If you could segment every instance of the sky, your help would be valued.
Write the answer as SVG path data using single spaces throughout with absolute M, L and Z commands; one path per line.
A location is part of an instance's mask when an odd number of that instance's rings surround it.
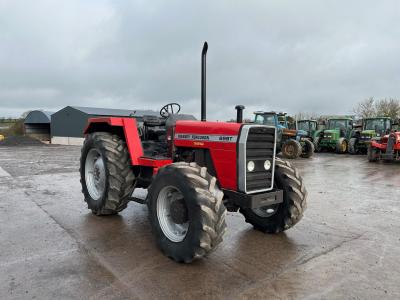
M 318 0 L 288 1 L 284 0 L 234 1 L 123 1 L 89 0 L 41 1 L 0 0 L 0 117 L 17 116 L 28 110 L 39 109 L 54 111 L 69 105 L 129 109 L 148 109 L 159 110 L 165 103 L 176 102 L 182 104 L 182 112 L 200 116 L 200 55 L 203 42 L 208 40 L 209 46 L 207 61 L 207 117 L 211 120 L 227 120 L 235 117 L 234 105 L 246 105 L 245 116 L 250 117 L 255 110 L 284 111 L 291 113 L 306 112 L 317 114 L 348 114 L 359 101 L 371 96 L 378 98 L 400 97 L 400 1 L 344 1 Z

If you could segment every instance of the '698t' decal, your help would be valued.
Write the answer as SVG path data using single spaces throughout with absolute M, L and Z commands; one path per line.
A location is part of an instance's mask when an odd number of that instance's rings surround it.
M 176 139 L 174 140 L 188 140 L 192 141 L 219 142 L 232 143 L 236 143 L 237 139 L 237 136 L 233 135 L 208 135 L 180 133 L 176 133 L 174 138 Z

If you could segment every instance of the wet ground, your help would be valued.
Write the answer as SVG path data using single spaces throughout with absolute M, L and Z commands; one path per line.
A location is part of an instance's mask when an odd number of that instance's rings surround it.
M 305 180 L 309 194 L 308 207 L 304 219 L 294 228 L 279 235 L 266 235 L 252 229 L 240 214 L 229 213 L 227 219 L 228 231 L 221 246 L 207 258 L 188 265 L 178 264 L 163 256 L 155 245 L 147 219 L 147 207 L 132 202 L 119 216 L 96 217 L 87 210 L 82 198 L 78 173 L 79 147 L 68 146 L 48 146 L 44 147 L 0 147 L 0 299 L 139 299 L 172 298 L 176 299 L 219 298 L 253 299 L 257 298 L 356 299 L 400 299 L 400 164 L 368 163 L 365 156 L 353 156 L 322 153 L 309 160 L 295 161 Z

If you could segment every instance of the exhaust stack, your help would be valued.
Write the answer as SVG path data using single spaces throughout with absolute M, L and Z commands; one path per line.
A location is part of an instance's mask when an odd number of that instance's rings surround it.
M 206 121 L 206 56 L 208 48 L 208 45 L 206 41 L 203 46 L 202 52 L 201 69 L 201 121 Z
M 239 123 L 243 123 L 243 111 L 245 108 L 245 106 L 241 105 L 236 105 L 235 109 L 237 110 L 237 117 L 236 122 Z

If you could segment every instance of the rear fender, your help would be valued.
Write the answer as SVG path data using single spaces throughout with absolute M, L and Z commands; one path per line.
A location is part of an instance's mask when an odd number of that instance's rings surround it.
M 138 131 L 136 120 L 132 118 L 105 117 L 103 118 L 93 118 L 89 119 L 88 124 L 84 131 L 84 134 L 87 134 L 95 132 L 110 132 L 118 135 L 125 139 L 127 145 L 131 160 L 132 165 L 140 165 L 139 158 L 143 156 L 143 150 L 141 142 Z

